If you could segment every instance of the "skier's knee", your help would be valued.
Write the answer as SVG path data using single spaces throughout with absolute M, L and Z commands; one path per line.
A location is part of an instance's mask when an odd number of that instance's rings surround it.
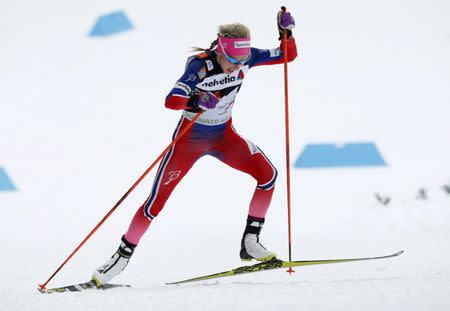
M 273 173 L 268 182 L 266 179 L 266 181 L 262 183 L 259 180 L 258 183 L 257 188 L 263 190 L 269 190 L 273 188 L 275 184 L 278 174 L 277 170 L 273 167 Z

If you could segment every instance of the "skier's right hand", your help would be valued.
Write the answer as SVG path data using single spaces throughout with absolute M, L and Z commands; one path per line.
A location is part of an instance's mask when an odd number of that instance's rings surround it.
M 209 92 L 205 92 L 201 91 L 198 95 L 196 100 L 195 102 L 196 106 L 202 109 L 203 110 L 210 110 L 215 109 L 216 106 L 219 100 L 213 93 Z

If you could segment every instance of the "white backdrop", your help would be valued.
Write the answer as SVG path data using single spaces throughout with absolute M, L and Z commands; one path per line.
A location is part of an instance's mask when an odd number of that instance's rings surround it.
M 0 233 L 3 249 L 0 294 L 3 310 L 70 310 L 145 306 L 161 310 L 234 309 L 289 308 L 393 310 L 399 308 L 445 310 L 450 306 L 448 255 L 450 199 L 439 187 L 450 182 L 450 91 L 450 6 L 448 1 L 247 1 L 208 2 L 74 1 L 0 1 L 0 167 L 6 168 L 18 189 L 14 192 L 0 192 Z M 403 249 L 407 252 L 393 261 L 301 269 L 289 279 L 284 272 L 272 272 L 222 281 L 214 286 L 165 287 L 162 283 L 200 274 L 212 273 L 239 265 L 239 244 L 254 183 L 249 177 L 229 169 L 213 158 L 203 158 L 180 184 L 138 248 L 129 267 L 116 281 L 132 284 L 134 289 L 42 297 L 34 288 L 46 279 L 168 144 L 180 113 L 164 109 L 164 98 L 183 71 L 190 46 L 210 46 L 219 24 L 239 21 L 251 27 L 253 46 L 268 49 L 278 45 L 275 16 L 281 5 L 286 5 L 297 19 L 295 33 L 301 57 L 289 66 L 292 162 L 307 142 L 375 141 L 389 167 L 372 169 L 292 170 L 294 259 L 326 258 L 381 255 Z M 256 68 L 247 76 L 234 108 L 234 125 L 241 134 L 259 145 L 280 171 L 277 187 L 262 238 L 265 244 L 286 259 L 287 251 L 284 147 L 283 66 Z M 138 205 L 145 199 L 153 181 L 151 174 L 49 285 L 57 286 L 88 280 L 92 271 L 112 254 Z M 136 29 L 108 38 L 92 38 L 87 36 L 99 15 L 123 9 Z M 386 207 L 376 203 L 373 192 L 390 194 L 394 201 Z M 419 187 L 428 188 L 431 198 L 425 202 L 414 199 Z

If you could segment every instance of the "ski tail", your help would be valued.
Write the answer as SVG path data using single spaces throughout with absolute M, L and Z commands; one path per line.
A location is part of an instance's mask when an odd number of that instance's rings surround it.
M 351 262 L 384 259 L 395 257 L 400 255 L 405 251 L 400 251 L 393 254 L 383 256 L 373 257 L 350 258 L 346 259 L 330 259 L 316 260 L 294 261 L 284 261 L 276 259 L 275 260 L 258 263 L 254 265 L 248 266 L 244 266 L 218 273 L 187 279 L 181 281 L 166 283 L 166 285 L 176 285 L 193 282 L 202 281 L 238 275 L 256 272 L 299 266 L 319 265 L 324 264 L 329 264 Z

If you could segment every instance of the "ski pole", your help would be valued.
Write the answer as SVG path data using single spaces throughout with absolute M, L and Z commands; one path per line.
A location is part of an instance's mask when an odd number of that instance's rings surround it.
M 288 243 L 289 261 L 293 260 L 292 259 L 291 240 L 291 203 L 290 180 L 290 149 L 289 126 L 289 116 L 288 93 L 288 61 L 287 38 L 287 31 L 285 28 L 282 35 L 283 49 L 284 75 L 284 82 L 285 104 L 285 126 L 286 148 L 286 167 L 287 175 L 286 173 L 287 183 L 287 202 L 288 224 Z M 280 10 L 284 13 L 288 12 L 285 6 L 282 6 Z M 296 272 L 290 266 L 287 272 L 289 273 Z
M 75 249 L 64 261 L 49 278 L 45 283 L 39 285 L 39 289 L 45 289 L 46 286 L 53 278 L 66 264 L 79 250 L 86 242 L 97 230 L 110 216 L 119 206 L 125 199 L 136 187 L 145 177 L 151 170 L 164 156 L 167 152 L 187 131 L 197 120 L 203 112 L 203 110 L 195 115 L 193 119 L 188 123 L 184 129 L 180 131 L 178 135 L 166 148 L 138 179 L 124 195 L 120 199 L 112 208 L 92 230 L 81 242 Z

